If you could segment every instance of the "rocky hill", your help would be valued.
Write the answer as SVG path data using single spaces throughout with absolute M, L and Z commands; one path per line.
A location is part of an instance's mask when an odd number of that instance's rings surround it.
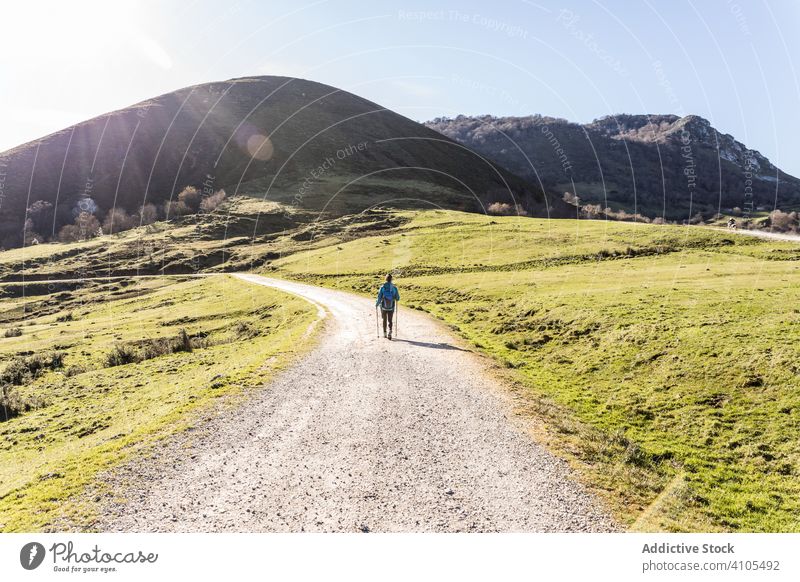
M 283 77 L 252 77 L 188 87 L 84 122 L 0 154 L 0 245 L 18 247 L 33 229 L 39 241 L 51 239 L 83 210 L 102 218 L 114 207 L 133 214 L 144 204 L 171 201 L 185 186 L 195 186 L 205 195 L 223 188 L 229 195 L 248 194 L 331 215 L 357 212 L 381 203 L 424 208 L 437 207 L 477 211 L 494 202 L 521 203 L 529 214 L 547 215 L 548 210 L 542 190 L 501 168 L 494 167 L 473 152 L 426 127 L 351 93 L 315 82 Z
M 792 208 L 800 203 L 800 181 L 775 167 L 767 158 L 726 134 L 720 133 L 704 118 L 692 115 L 684 117 L 672 115 L 620 115 L 605 117 L 583 125 L 555 118 L 536 115 L 527 117 L 463 116 L 433 119 L 427 126 L 485 155 L 512 171 L 540 184 L 545 189 L 575 194 L 584 202 L 679 220 L 697 212 L 712 214 L 722 209 L 767 207 Z

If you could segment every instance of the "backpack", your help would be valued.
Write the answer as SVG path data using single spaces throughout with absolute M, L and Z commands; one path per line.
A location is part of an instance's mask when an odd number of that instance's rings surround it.
M 381 309 L 387 311 L 393 311 L 395 302 L 394 297 L 394 291 L 393 287 L 389 287 L 388 291 L 384 284 L 381 302 Z

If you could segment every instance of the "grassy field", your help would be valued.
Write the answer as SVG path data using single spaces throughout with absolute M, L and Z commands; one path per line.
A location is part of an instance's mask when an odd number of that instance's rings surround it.
M 525 397 L 524 413 L 546 420 L 541 438 L 576 466 L 588 484 L 603 495 L 617 516 L 635 530 L 704 531 L 800 531 L 800 306 L 800 245 L 752 238 L 698 228 L 595 221 L 556 221 L 434 211 L 396 216 L 398 226 L 365 237 L 324 235 L 308 243 L 314 247 L 272 262 L 271 271 L 279 275 L 372 294 L 387 270 L 395 271 L 405 305 L 431 312 L 499 363 Z
M 71 527 L 91 529 L 96 509 L 83 493 L 100 472 L 144 452 L 161 438 L 191 425 L 195 414 L 214 402 L 236 403 L 249 387 L 260 386 L 310 341 L 309 329 L 317 310 L 299 298 L 223 275 L 209 278 L 157 278 L 51 286 L 39 283 L 27 286 L 3 285 L 4 298 L 0 302 L 0 321 L 6 337 L 0 336 L 0 365 L 4 396 L 0 410 L 0 532 L 55 530 Z

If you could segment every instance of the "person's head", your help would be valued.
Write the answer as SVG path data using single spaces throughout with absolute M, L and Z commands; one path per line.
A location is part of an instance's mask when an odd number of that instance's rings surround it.
M 390 272 L 386 277 L 386 282 L 391 283 L 392 281 L 392 275 Z

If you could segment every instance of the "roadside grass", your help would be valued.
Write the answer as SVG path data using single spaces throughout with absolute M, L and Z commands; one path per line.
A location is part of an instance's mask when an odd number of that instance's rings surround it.
M 445 211 L 401 213 L 408 222 L 374 236 L 349 241 L 332 235 L 313 241 L 315 248 L 276 260 L 271 273 L 372 295 L 386 271 L 395 271 L 405 305 L 430 312 L 498 362 L 523 397 L 522 412 L 543 420 L 540 438 L 573 463 L 587 484 L 602 494 L 617 517 L 635 531 L 800 531 L 800 285 L 800 245 L 764 240 L 700 228 L 611 222 L 489 217 Z
M 0 338 L 0 368 L 32 353 L 62 353 L 64 365 L 44 371 L 13 390 L 39 405 L 0 424 L 0 532 L 57 531 L 65 525 L 90 531 L 97 512 L 92 500 L 83 495 L 99 473 L 145 452 L 162 438 L 191 426 L 196 414 L 214 402 L 235 404 L 248 388 L 259 386 L 309 344 L 308 328 L 316 317 L 316 309 L 298 297 L 224 276 L 197 279 L 153 278 L 129 282 L 76 284 L 72 290 L 45 295 L 0 300 L 0 323 L 23 329 L 21 337 Z M 147 358 L 109 367 L 108 355 L 125 346 L 129 349 L 140 349 Z

